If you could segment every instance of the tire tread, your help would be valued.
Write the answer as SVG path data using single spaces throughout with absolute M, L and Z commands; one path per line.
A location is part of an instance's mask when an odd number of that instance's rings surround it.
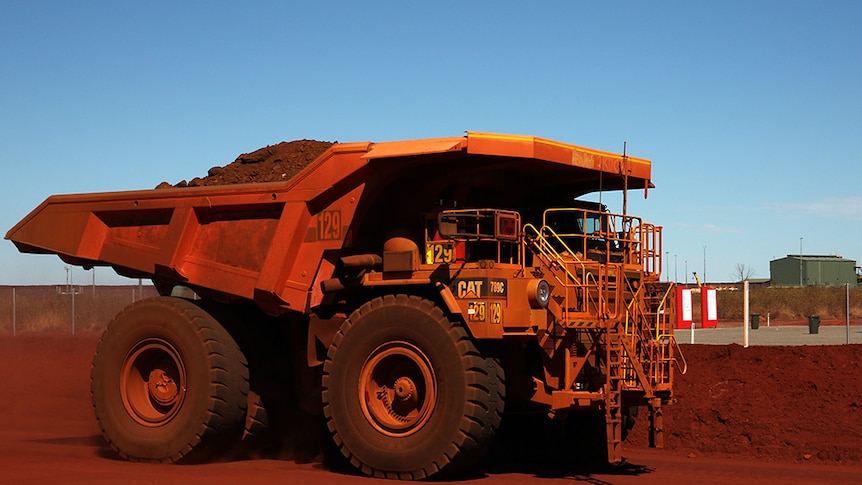
M 479 350 L 462 323 L 449 319 L 435 303 L 415 295 L 389 294 L 365 303 L 352 313 L 336 334 L 330 347 L 322 378 L 324 413 L 326 417 L 326 424 L 336 446 L 350 463 L 366 475 L 378 477 L 394 476 L 401 479 L 429 478 L 460 473 L 475 463 L 493 438 L 500 423 L 503 411 L 503 397 L 505 382 L 502 368 L 498 360 L 492 356 L 487 356 Z M 443 326 L 461 358 L 465 372 L 466 394 L 464 413 L 461 417 L 458 432 L 454 434 L 449 444 L 438 456 L 430 458 L 427 464 L 418 469 L 407 472 L 395 472 L 375 469 L 360 461 L 345 445 L 332 418 L 329 372 L 329 364 L 356 320 L 381 307 L 396 305 L 407 306 L 424 312 Z
M 195 460 L 195 456 L 207 456 L 209 452 L 225 445 L 221 440 L 234 435 L 244 422 L 249 382 L 247 361 L 227 331 L 211 316 L 192 302 L 183 299 L 170 297 L 155 297 L 137 301 L 128 306 L 114 318 L 100 338 L 91 368 L 91 397 L 96 417 L 103 435 L 113 450 L 122 457 L 130 461 L 164 463 Z M 206 414 L 197 424 L 195 431 L 188 435 L 184 442 L 172 450 L 166 450 L 166 455 L 154 458 L 133 456 L 121 448 L 106 428 L 102 414 L 94 388 L 104 372 L 112 370 L 100 368 L 101 353 L 107 352 L 112 340 L 123 336 L 115 334 L 127 331 L 124 321 L 137 312 L 146 311 L 146 307 L 154 307 L 181 316 L 192 329 L 204 351 L 211 378 L 210 391 L 206 398 L 207 404 Z

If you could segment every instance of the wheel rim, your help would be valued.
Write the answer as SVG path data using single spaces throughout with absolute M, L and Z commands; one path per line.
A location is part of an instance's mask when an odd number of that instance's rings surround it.
M 160 339 L 149 339 L 139 343 L 124 361 L 121 375 L 120 390 L 126 411 L 136 422 L 145 426 L 154 427 L 163 425 L 172 419 L 180 409 L 186 393 L 187 376 L 181 357 L 174 347 Z
M 364 416 L 378 431 L 389 436 L 398 437 L 413 434 L 424 426 L 430 417 L 436 404 L 437 396 L 435 373 L 428 358 L 419 348 L 409 343 L 399 341 L 385 344 L 375 349 L 362 366 L 359 382 L 359 396 Z

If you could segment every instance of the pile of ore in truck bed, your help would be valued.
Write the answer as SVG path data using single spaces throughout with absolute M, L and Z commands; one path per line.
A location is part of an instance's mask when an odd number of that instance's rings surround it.
M 329 148 L 334 143 L 322 141 L 302 139 L 270 145 L 249 153 L 239 155 L 234 162 L 222 167 L 217 166 L 210 169 L 205 177 L 196 177 L 189 181 L 184 180 L 174 185 L 164 181 L 155 188 L 222 185 L 246 183 L 273 182 L 287 180 L 294 176 Z

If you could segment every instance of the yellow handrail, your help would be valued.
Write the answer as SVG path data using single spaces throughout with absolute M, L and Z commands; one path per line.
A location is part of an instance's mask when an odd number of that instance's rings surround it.
M 524 227 L 525 237 L 530 231 L 534 247 L 551 263 L 556 263 L 566 275 L 568 281 L 563 281 L 554 274 L 554 278 L 565 288 L 575 287 L 580 288 L 586 288 L 592 286 L 600 289 L 602 285 L 595 275 L 586 271 L 587 266 L 556 232 L 551 227 L 543 226 L 541 230 L 528 222 Z M 597 311 L 605 307 L 606 300 L 599 291 L 599 301 L 591 301 L 585 291 L 582 309 L 593 305 Z M 582 278 L 575 274 L 568 267 L 572 264 L 579 266 Z M 562 248 L 563 254 L 559 251 L 548 240 L 552 240 Z M 568 292 L 566 292 L 565 298 L 568 299 Z
M 674 362 L 680 370 L 681 373 L 684 374 L 687 372 L 687 362 L 682 352 L 678 342 L 674 336 L 670 335 L 671 340 L 676 347 L 677 352 L 679 356 L 682 360 L 682 366 L 680 369 L 678 359 L 674 358 L 673 360 Z

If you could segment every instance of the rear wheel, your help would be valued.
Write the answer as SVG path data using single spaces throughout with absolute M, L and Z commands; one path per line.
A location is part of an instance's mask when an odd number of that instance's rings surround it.
M 114 450 L 125 458 L 136 461 L 169 462 L 208 457 L 209 452 L 234 443 L 240 437 L 245 423 L 248 389 L 248 373 L 245 358 L 227 331 L 207 313 L 191 302 L 176 298 L 158 297 L 136 302 L 118 315 L 107 328 L 97 348 L 91 372 L 91 394 L 96 417 L 105 437 Z
M 498 362 L 480 353 L 462 325 L 451 321 L 431 301 L 405 295 L 390 295 L 370 301 L 357 310 L 345 321 L 328 352 L 323 375 L 323 401 L 327 425 L 341 453 L 356 467 L 366 474 L 379 477 L 407 479 L 420 479 L 459 471 L 475 462 L 484 450 L 499 425 L 503 406 L 503 374 Z

